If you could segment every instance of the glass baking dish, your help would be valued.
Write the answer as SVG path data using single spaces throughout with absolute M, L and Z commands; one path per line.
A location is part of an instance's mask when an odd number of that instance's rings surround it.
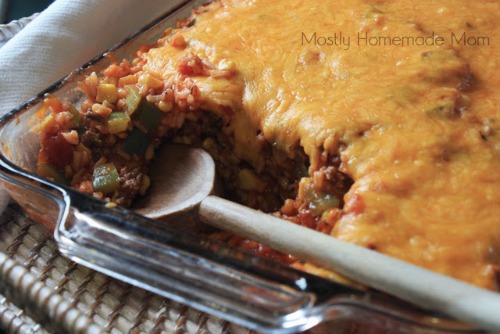
M 107 206 L 106 203 L 40 177 L 34 173 L 39 146 L 37 126 L 43 116 L 38 113 L 44 96 L 48 92 L 78 105 L 82 95 L 75 84 L 86 75 L 106 68 L 113 59 L 127 58 L 141 45 L 154 43 L 165 29 L 174 25 L 177 19 L 189 16 L 192 8 L 201 5 L 204 0 L 178 1 L 176 7 L 123 42 L 79 68 L 26 103 L 3 117 L 0 122 L 0 180 L 12 197 L 30 216 L 54 232 L 54 238 L 62 254 L 79 263 L 134 285 L 180 302 L 199 310 L 258 331 L 273 333 L 292 333 L 312 328 L 315 333 L 474 333 L 479 331 L 468 325 L 438 314 L 419 309 L 408 304 L 374 291 L 355 288 L 292 269 L 279 263 L 252 255 L 201 236 L 190 230 L 178 230 L 178 222 L 160 222 L 148 219 L 127 209 Z

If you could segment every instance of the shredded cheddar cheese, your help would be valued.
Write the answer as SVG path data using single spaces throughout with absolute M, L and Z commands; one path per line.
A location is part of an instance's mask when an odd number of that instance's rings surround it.
M 194 26 L 175 30 L 175 45 L 164 43 L 150 49 L 146 54 L 145 72 L 157 73 L 165 79 L 174 76 L 186 55 L 221 65 L 220 70 L 232 70 L 219 77 L 200 74 L 190 76 L 200 91 L 201 107 L 229 118 L 228 134 L 234 135 L 237 154 L 257 166 L 262 165 L 261 147 L 254 137 L 260 130 L 267 141 L 289 147 L 302 146 L 311 161 L 310 171 L 314 171 L 325 152 L 341 155 L 341 170 L 355 181 L 346 196 L 342 216 L 331 232 L 334 236 L 490 289 L 498 289 L 498 267 L 500 263 L 500 31 L 500 4 L 496 1 L 389 1 L 375 0 L 303 1 L 225 0 L 210 4 L 197 14 Z

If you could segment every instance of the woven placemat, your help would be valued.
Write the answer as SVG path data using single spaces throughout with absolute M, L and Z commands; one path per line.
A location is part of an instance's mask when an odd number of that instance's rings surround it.
M 24 214 L 17 205 L 11 203 L 0 217 L 0 324 L 0 328 L 10 333 L 92 332 L 119 333 L 252 333 L 249 330 L 207 315 L 172 301 L 116 280 L 77 264 L 62 256 L 47 231 Z

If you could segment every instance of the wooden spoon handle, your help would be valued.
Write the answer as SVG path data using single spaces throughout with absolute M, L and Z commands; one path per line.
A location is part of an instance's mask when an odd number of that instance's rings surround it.
M 214 196 L 209 196 L 201 202 L 199 212 L 201 220 L 210 224 L 260 242 L 275 249 L 292 255 L 302 260 L 311 262 L 340 273 L 361 283 L 405 300 L 424 308 L 442 312 L 451 316 L 496 332 L 500 332 L 500 294 L 485 290 L 446 276 L 432 272 L 422 268 L 356 245 L 348 243 L 318 232 Z

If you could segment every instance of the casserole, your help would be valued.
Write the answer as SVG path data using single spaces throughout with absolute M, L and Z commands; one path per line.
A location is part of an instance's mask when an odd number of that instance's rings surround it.
M 77 108 L 65 105 L 65 101 L 47 98 L 40 112 L 52 111 L 42 122 L 41 148 L 38 165 L 39 175 L 61 180 L 67 177 L 72 187 L 127 207 L 138 194 L 145 193 L 149 184 L 146 168 L 163 137 L 203 147 L 215 158 L 226 191 L 248 206 L 271 212 L 322 232 L 492 290 L 497 288 L 499 198 L 497 194 L 498 116 L 484 101 L 495 101 L 497 95 L 486 88 L 473 86 L 474 80 L 494 82 L 495 66 L 479 71 L 476 59 L 487 56 L 489 37 L 472 39 L 472 32 L 495 21 L 488 12 L 489 4 L 475 10 L 484 20 L 474 25 L 466 15 L 453 17 L 456 26 L 464 25 L 463 31 L 439 26 L 429 35 L 434 11 L 446 21 L 445 7 L 427 2 L 414 8 L 415 14 L 404 13 L 404 4 L 381 3 L 375 7 L 362 1 L 334 5 L 322 3 L 305 10 L 300 1 L 242 4 L 231 1 L 216 1 L 195 10 L 195 14 L 164 34 L 153 44 L 140 47 L 132 60 L 112 60 L 105 70 L 91 73 L 80 83 L 85 99 Z M 331 29 L 342 30 L 337 39 L 357 36 L 357 44 L 344 47 L 326 44 L 321 22 L 329 22 Z M 305 25 L 320 12 L 326 16 L 317 24 Z M 387 63 L 373 64 L 387 57 L 387 51 L 392 55 Z M 474 53 L 470 50 L 473 39 L 478 41 Z M 493 25 L 489 32 L 492 37 L 499 32 Z M 469 13 L 467 2 L 456 1 Z M 271 17 L 279 11 L 290 16 Z M 278 44 L 284 53 L 274 52 Z M 377 85 L 371 84 L 375 77 L 379 77 Z M 414 16 L 425 11 L 429 16 Z M 396 36 L 403 36 L 399 45 Z
M 35 177 L 30 172 L 23 172 L 4 159 L 3 161 L 4 171 L 3 177 L 10 182 L 6 185 L 23 206 L 32 214 L 50 226 L 57 216 L 61 222 L 54 233 L 64 253 L 77 258 L 83 256 L 80 247 L 83 243 L 95 247 L 87 259 L 78 259 L 83 263 L 111 274 L 113 270 L 123 270 L 123 261 L 120 266 L 115 262 L 116 267 L 111 268 L 104 266 L 106 256 L 112 257 L 126 249 L 135 249 L 136 256 L 144 251 L 151 252 L 158 250 L 158 255 L 167 253 L 162 246 L 149 244 L 147 248 L 142 248 L 144 239 L 155 239 L 153 231 L 167 239 L 185 240 L 180 244 L 188 243 L 190 252 L 199 253 L 196 248 L 201 242 L 196 242 L 192 245 L 193 240 L 174 231 L 160 232 L 161 228 L 155 224 L 122 209 L 105 207 L 102 202 L 93 200 L 63 186 L 57 186 L 46 180 Z M 39 149 L 31 136 L 37 137 L 37 132 L 29 131 L 38 120 L 37 111 L 41 109 L 40 97 L 30 102 L 19 111 L 5 118 L 3 132 L 3 153 L 23 169 L 34 170 L 33 156 Z M 67 83 L 80 81 L 92 71 L 99 71 L 109 66 L 113 57 L 124 57 L 120 52 L 126 53 L 125 47 L 115 50 L 81 70 L 74 73 L 49 91 L 55 95 L 63 96 L 69 100 L 81 98 L 81 93 L 75 89 L 75 86 Z M 281 291 L 276 295 L 266 290 L 266 294 L 278 298 L 284 297 L 301 305 L 313 303 L 301 294 L 289 298 L 290 294 Z M 101 247 L 112 237 L 126 236 L 115 240 L 127 242 L 133 241 L 134 245 L 114 243 L 112 249 L 107 248 L 108 255 Z M 17 136 L 21 141 L 22 149 L 9 144 L 8 138 L 16 131 L 24 135 Z M 258 329 L 265 329 L 266 325 L 258 323 L 258 317 L 254 316 L 250 322 L 244 323 Z M 199 270 L 200 260 L 189 260 L 187 254 L 183 265 L 187 266 L 190 261 L 197 262 L 192 271 Z M 126 46 L 133 49 L 145 41 L 131 40 Z M 321 320 L 317 318 L 311 322 L 300 324 L 292 329 L 309 327 L 313 322 Z M 242 316 L 233 316 L 219 310 L 219 315 L 241 320 Z M 292 328 L 290 324 L 298 320 L 288 317 L 287 322 L 283 327 Z M 144 258 L 136 259 L 128 269 L 132 270 Z M 26 177 L 33 180 L 23 187 L 21 183 Z M 186 301 L 201 308 L 209 306 L 191 301 Z M 203 242 L 202 248 L 206 251 L 206 245 L 212 245 L 212 242 Z M 166 27 L 161 25 L 155 27 L 157 33 Z M 158 38 L 152 32 L 148 31 L 148 38 Z M 51 213 L 49 219 L 44 219 L 45 210 Z M 160 292 L 152 286 L 157 284 L 151 283 L 147 288 Z M 30 196 L 24 196 L 23 191 L 30 189 Z M 96 220 L 108 220 L 102 226 Z M 172 21 L 165 20 L 161 24 L 172 24 Z M 128 280 L 135 273 L 127 272 Z M 245 296 L 245 301 L 256 296 L 252 293 L 253 297 Z M 245 290 L 255 291 L 255 286 Z M 165 280 L 156 276 L 155 281 Z M 91 220 L 87 215 L 89 214 L 95 215 Z M 250 277 L 242 281 L 253 281 Z M 67 201 L 72 201 L 73 205 L 69 206 Z M 286 272 L 297 273 L 283 268 Z M 317 280 L 304 274 L 308 279 Z M 232 272 L 230 276 L 239 276 Z M 298 281 L 294 275 L 294 282 Z M 237 312 L 238 308 L 231 308 Z M 218 252 L 215 257 L 221 256 Z

